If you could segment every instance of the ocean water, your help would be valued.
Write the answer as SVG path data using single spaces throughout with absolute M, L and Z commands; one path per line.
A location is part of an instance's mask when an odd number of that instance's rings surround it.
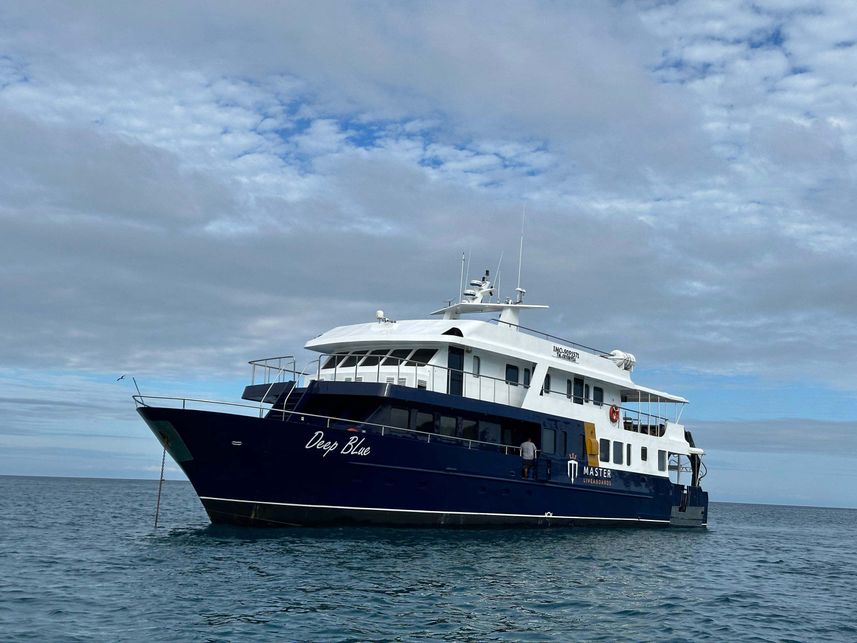
M 159 529 L 153 528 L 157 481 L 0 477 L 0 640 L 199 641 L 498 640 L 545 641 L 857 641 L 857 510 L 848 510 L 712 503 L 709 530 L 567 529 L 529 530 L 417 530 L 369 528 L 266 530 L 212 527 L 188 482 L 165 482 Z

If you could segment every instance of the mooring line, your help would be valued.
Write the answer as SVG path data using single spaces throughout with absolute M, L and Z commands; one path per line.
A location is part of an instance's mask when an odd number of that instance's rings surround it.
M 162 456 L 162 462 L 161 466 L 159 483 L 154 524 L 154 528 L 156 529 L 158 525 L 158 521 L 160 504 L 161 498 L 162 488 L 164 480 L 164 472 L 166 449 L 164 448 Z

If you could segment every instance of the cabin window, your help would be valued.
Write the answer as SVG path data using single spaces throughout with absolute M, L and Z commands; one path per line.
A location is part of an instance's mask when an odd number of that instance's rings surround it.
M 597 406 L 603 406 L 604 393 L 603 388 L 597 386 L 593 388 L 593 403 Z
M 528 387 L 530 386 L 531 376 L 531 372 L 529 368 L 525 368 L 523 374 L 523 383 L 524 387 Z
M 626 464 L 630 466 L 632 462 L 631 457 L 631 452 L 632 448 L 630 442 L 626 447 Z
M 622 464 L 623 462 L 624 443 L 617 441 L 613 442 L 613 462 L 616 464 Z
M 386 366 L 391 365 L 395 366 L 399 364 L 401 360 L 405 359 L 410 353 L 412 349 L 396 349 L 391 352 L 389 356 L 385 358 L 382 364 Z
M 584 396 L 586 402 L 590 401 L 590 386 L 589 384 L 585 384 L 584 391 Z
M 405 365 L 408 366 L 425 365 L 430 361 L 437 351 L 436 349 L 417 349 L 410 358 Z
M 581 378 L 574 378 L 574 403 L 583 404 L 584 384 L 584 380 Z
M 462 418 L 461 423 L 461 437 L 467 439 L 478 440 L 478 422 L 472 419 Z
M 667 471 L 667 452 L 664 450 L 658 450 L 658 471 Z
M 570 399 L 571 399 L 572 395 L 572 382 L 569 378 L 567 381 L 567 386 L 566 397 Z
M 599 442 L 600 450 L 599 459 L 603 462 L 610 462 L 610 441 L 606 439 L 602 438 Z
M 473 356 L 473 376 L 477 378 L 480 376 L 481 360 L 479 356 Z
M 543 390 L 544 393 L 550 393 L 551 389 L 551 378 L 550 374 L 546 374 L 544 379 Z
M 386 355 L 389 351 L 389 349 L 372 350 L 363 360 L 360 364 L 360 366 L 375 366 L 379 364 L 382 357 Z
M 390 410 L 389 424 L 395 427 L 407 428 L 408 426 L 409 413 L 407 409 L 402 408 L 392 407 Z
M 542 429 L 541 444 L 541 450 L 546 454 L 554 454 L 556 451 L 556 433 L 554 429 L 544 428 Z
M 415 430 L 430 433 L 434 431 L 434 414 L 421 411 L 415 411 Z
M 342 368 L 352 367 L 356 366 L 358 361 L 361 357 L 367 353 L 367 351 L 356 351 L 352 353 L 344 360 L 339 364 L 339 367 Z
M 518 366 L 507 364 L 506 369 L 505 381 L 510 385 L 517 386 L 519 382 L 519 370 Z
M 492 422 L 480 420 L 478 425 L 479 427 L 479 440 L 485 442 L 500 443 L 500 424 Z
M 457 417 L 441 415 L 438 418 L 438 433 L 449 436 L 456 436 Z
M 342 355 L 335 355 L 330 355 L 325 365 L 321 368 L 328 369 L 335 368 L 338 360 L 340 360 L 346 356 Z
M 647 461 L 647 447 L 643 446 L 642 445 L 640 452 L 641 461 Z

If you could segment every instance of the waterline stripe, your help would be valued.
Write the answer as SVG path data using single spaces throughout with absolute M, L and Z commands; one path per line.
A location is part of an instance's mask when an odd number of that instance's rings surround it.
M 423 514 L 435 514 L 502 517 L 543 518 L 577 520 L 612 521 L 643 522 L 648 523 L 669 524 L 669 520 L 644 519 L 640 518 L 604 517 L 572 516 L 537 514 L 489 513 L 477 512 L 423 510 L 364 507 L 325 505 L 320 505 L 237 499 L 200 496 L 200 500 L 206 500 L 252 504 L 256 504 L 305 508 L 315 508 L 366 511 L 393 512 Z

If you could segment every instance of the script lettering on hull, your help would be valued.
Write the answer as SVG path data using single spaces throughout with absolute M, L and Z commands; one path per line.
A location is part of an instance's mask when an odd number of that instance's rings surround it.
M 304 449 L 319 449 L 323 451 L 322 457 L 326 457 L 329 453 L 338 451 L 340 454 L 347 455 L 366 456 L 370 454 L 371 446 L 363 446 L 366 437 L 354 436 L 350 437 L 346 443 L 340 447 L 338 441 L 334 440 L 325 440 L 324 431 L 316 431 L 306 444 Z

